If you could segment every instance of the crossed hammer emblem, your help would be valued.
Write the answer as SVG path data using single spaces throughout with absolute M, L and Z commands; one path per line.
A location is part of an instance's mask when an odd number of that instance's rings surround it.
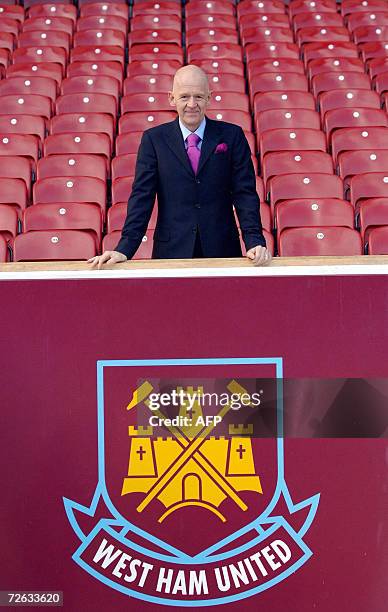
M 238 505 L 241 510 L 246 511 L 248 507 L 238 494 L 236 490 L 208 459 L 201 450 L 201 447 L 216 426 L 216 424 L 228 413 L 231 408 L 231 404 L 226 404 L 221 409 L 216 416 L 221 418 L 201 428 L 191 440 L 182 429 L 176 426 L 164 424 L 181 447 L 182 451 L 176 459 L 152 486 L 143 500 L 137 507 L 137 512 L 142 512 L 149 504 L 164 488 L 186 464 L 191 458 L 215 481 L 222 491 L 234 501 Z M 128 405 L 126 410 L 130 410 L 143 401 L 149 409 L 149 403 L 146 399 L 153 389 L 153 387 L 147 380 L 133 392 L 133 398 Z M 233 380 L 227 385 L 227 389 L 232 393 L 241 395 L 247 391 L 237 381 Z M 158 409 L 151 412 L 164 420 L 167 417 Z

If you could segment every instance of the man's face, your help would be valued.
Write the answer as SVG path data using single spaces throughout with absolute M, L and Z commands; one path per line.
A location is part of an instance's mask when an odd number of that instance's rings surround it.
M 195 74 L 191 75 L 187 74 L 174 81 L 173 91 L 168 94 L 171 106 L 176 107 L 179 117 L 182 122 L 189 130 L 194 132 L 198 127 L 203 119 L 210 100 L 210 94 L 206 80 L 199 75 Z

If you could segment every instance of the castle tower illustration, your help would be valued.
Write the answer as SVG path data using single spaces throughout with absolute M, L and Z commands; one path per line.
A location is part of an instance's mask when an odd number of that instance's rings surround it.
M 200 441 L 199 446 L 194 452 L 190 453 L 191 441 L 198 439 L 202 426 L 195 424 L 198 416 L 204 416 L 199 398 L 204 389 L 199 387 L 195 391 L 197 399 L 191 408 L 192 425 L 175 429 L 172 436 L 153 438 L 153 427 L 140 427 L 129 426 L 128 433 L 130 440 L 129 458 L 127 475 L 124 477 L 121 496 L 137 492 L 145 493 L 145 498 L 137 509 L 140 513 L 156 498 L 167 508 L 158 521 L 163 522 L 168 516 L 177 510 L 188 506 L 199 506 L 207 509 L 225 523 L 226 519 L 218 508 L 228 496 L 244 511 L 248 508 L 238 493 L 247 490 L 262 494 L 260 478 L 256 473 L 250 434 L 254 433 L 252 426 L 229 426 L 230 438 L 212 436 Z M 180 406 L 179 416 L 187 416 L 187 402 L 183 401 Z M 193 387 L 188 387 L 185 395 L 194 393 Z M 182 453 L 189 459 L 182 463 Z

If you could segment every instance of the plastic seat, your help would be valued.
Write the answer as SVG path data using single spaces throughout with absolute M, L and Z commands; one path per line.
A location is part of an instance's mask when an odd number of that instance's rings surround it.
M 122 229 L 125 220 L 127 209 L 127 203 L 131 192 L 134 179 L 134 175 L 130 176 L 120 176 L 112 182 L 112 207 L 108 212 L 108 222 L 107 231 L 109 232 Z M 115 210 L 119 208 L 119 211 Z
M 124 68 L 124 48 L 116 46 L 103 46 L 90 45 L 86 46 L 78 46 L 73 48 L 70 55 L 72 64 L 74 62 L 85 62 L 106 61 L 119 63 L 122 68 Z
M 331 227 L 323 226 L 319 228 L 315 227 L 311 228 L 307 227 L 286 229 L 281 233 L 278 243 L 279 256 L 287 257 L 310 256 L 343 256 L 362 255 L 362 243 L 360 234 L 356 230 L 345 227 Z
M 342 109 L 334 109 L 327 112 L 324 118 L 324 127 L 329 143 L 333 131 L 340 128 L 362 126 L 360 127 L 381 126 L 388 126 L 388 117 L 384 111 L 376 109 L 360 108 L 356 109 L 348 108 Z
M 127 77 L 146 76 L 150 77 L 152 76 L 169 75 L 172 77 L 175 73 L 182 65 L 181 61 L 174 59 L 162 59 L 158 60 L 136 60 L 129 63 L 127 67 Z
M 388 170 L 385 172 L 366 173 L 353 176 L 350 180 L 350 200 L 354 207 L 358 208 L 362 200 L 373 198 L 388 198 Z
M 188 63 L 194 63 L 198 60 L 209 60 L 229 59 L 243 61 L 243 53 L 242 48 L 239 44 L 218 42 L 213 44 L 211 43 L 193 44 L 188 47 L 187 52 L 187 59 Z
M 346 58 L 344 57 L 358 58 L 358 53 L 357 46 L 352 41 L 333 41 L 325 42 L 316 42 L 306 43 L 303 48 L 303 57 L 306 68 L 311 60 L 315 59 L 332 58 L 334 59 L 339 57 Z
M 388 142 L 387 144 L 387 149 L 377 150 L 377 149 L 346 151 L 343 152 L 338 155 L 338 169 L 340 177 L 343 178 L 345 194 L 349 186 L 350 178 L 354 175 L 372 172 L 383 172 L 388 170 Z
M 384 25 L 378 26 L 359 26 L 353 30 L 353 38 L 355 43 L 357 44 L 365 42 L 384 41 L 388 41 L 388 26 Z
M 19 226 L 19 221 L 17 211 L 14 207 L 6 204 L 0 204 L 0 236 L 12 245 L 13 241 L 16 236 L 18 232 Z
M 247 46 L 245 50 L 247 65 L 249 71 L 249 65 L 252 61 L 261 59 L 268 60 L 272 58 L 275 60 L 280 58 L 285 59 L 289 58 L 299 60 L 299 48 L 295 43 L 281 42 L 267 42 L 265 41 L 261 43 L 252 43 Z
M 87 260 L 97 254 L 96 243 L 94 236 L 87 232 L 75 230 L 65 230 L 43 231 L 33 231 L 23 234 L 17 236 L 14 243 L 14 261 L 69 260 Z
M 0 32 L 0 48 L 7 51 L 10 55 L 13 51 L 15 43 L 15 39 L 14 35 L 8 32 L 1 32 L 1 29 Z
M 292 19 L 293 29 L 295 33 L 302 28 L 309 28 L 316 27 L 325 28 L 335 26 L 343 27 L 343 21 L 340 15 L 335 10 L 327 11 L 321 11 L 317 9 L 313 12 L 309 11 L 305 11 L 295 14 Z
M 388 197 L 386 198 L 369 198 L 362 201 L 358 208 L 358 214 L 357 218 L 361 234 L 365 243 L 367 242 L 371 230 L 376 227 L 381 226 L 388 226 Z
M 367 3 L 363 0 L 343 0 L 341 3 L 341 13 L 344 17 L 352 13 L 358 13 L 383 10 L 386 9 L 386 0 L 367 0 Z
M 107 94 L 114 97 L 117 105 L 120 92 L 120 83 L 116 78 L 102 75 L 95 76 L 75 76 L 66 78 L 62 81 L 61 88 L 61 95 L 76 94 L 82 93 L 87 94 L 91 93 L 96 94 Z
M 65 230 L 84 230 L 92 233 L 96 241 L 96 249 L 100 249 L 102 233 L 102 224 L 103 220 L 101 210 L 93 204 L 75 202 L 71 202 L 64 204 L 60 204 L 54 203 L 36 204 L 26 209 L 23 214 L 23 232 L 26 233 L 32 231 L 47 230 L 51 231 L 60 229 Z
M 109 171 L 109 164 L 111 153 L 111 143 L 108 135 L 104 133 L 99 134 L 85 133 L 79 134 L 69 133 L 63 134 L 55 134 L 48 136 L 45 140 L 43 149 L 45 156 L 61 154 L 80 154 L 82 153 L 99 155 L 106 161 L 108 173 Z
M 357 72 L 364 73 L 364 65 L 359 58 L 353 57 L 337 57 L 333 58 L 329 58 L 320 58 L 311 60 L 308 64 L 307 70 L 310 81 L 315 75 L 329 72 L 330 73 Z
M 164 111 L 150 112 L 131 112 L 119 118 L 118 129 L 119 134 L 125 134 L 135 132 L 141 132 L 147 129 L 175 119 L 177 115 L 170 110 L 168 112 Z
M 388 226 L 375 228 L 370 231 L 368 238 L 368 255 L 388 255 Z
M 334 174 L 333 163 L 331 156 L 327 153 L 320 151 L 310 151 L 306 152 L 302 151 L 282 151 L 280 152 L 267 153 L 263 159 L 262 166 L 263 179 L 266 186 L 271 177 L 284 174 L 296 174 L 303 173 L 307 176 L 312 173 L 317 173 Z
M 20 22 L 17 20 L 10 18 L 4 17 L 2 12 L 0 15 L 1 31 L 3 33 L 7 33 L 12 34 L 14 41 L 16 37 L 17 39 L 20 29 Z
M 96 46 L 100 47 L 111 46 L 124 49 L 126 45 L 126 36 L 124 32 L 117 30 L 100 28 L 95 30 L 85 30 L 77 31 L 74 35 L 74 47 Z
M 171 44 L 166 42 L 159 42 L 154 45 L 148 43 L 142 44 L 135 44 L 131 46 L 128 53 L 129 57 L 129 62 L 136 61 L 149 61 L 157 62 L 161 60 L 175 60 L 183 64 L 183 49 L 175 43 Z
M 71 177 L 52 177 L 36 181 L 33 188 L 33 198 L 34 204 L 46 204 L 51 203 L 55 204 L 62 203 L 75 202 L 97 204 L 103 213 L 105 213 L 106 207 L 106 183 L 98 178 L 73 176 Z
M 273 151 L 301 151 L 305 151 L 310 150 L 326 152 L 326 144 L 324 134 L 320 131 L 307 128 L 296 128 L 292 130 L 284 128 L 280 128 L 264 132 L 260 137 L 260 154 L 262 160 L 266 153 Z
M 243 35 L 245 31 L 253 28 L 254 27 L 258 27 L 275 28 L 280 27 L 289 28 L 289 20 L 287 14 L 283 12 L 273 13 L 270 12 L 266 13 L 250 13 L 243 15 L 241 15 L 238 21 L 240 34 Z
M 208 77 L 210 89 L 214 94 L 222 94 L 228 92 L 238 93 L 240 95 L 245 95 L 245 91 L 246 83 L 244 77 L 236 74 L 223 73 L 221 74 L 209 74 L 208 72 Z
M 123 79 L 123 72 L 121 64 L 115 61 L 76 61 L 69 64 L 67 70 L 67 77 L 86 76 L 90 77 L 99 76 L 105 76 L 115 78 L 119 84 L 120 92 Z
M 123 94 L 124 96 L 136 93 L 151 94 L 157 93 L 166 95 L 166 92 L 170 90 L 172 85 L 172 79 L 171 75 L 158 74 L 154 75 L 145 74 L 130 77 L 125 79 L 123 86 Z
M 234 123 L 238 125 L 246 132 L 251 131 L 252 127 L 252 121 L 250 113 L 245 111 L 241 111 L 236 109 L 215 109 L 209 108 L 205 114 L 211 119 L 219 121 L 224 121 Z
M 192 0 L 185 7 L 186 14 L 186 18 L 190 18 L 192 15 L 203 14 L 217 15 L 220 14 L 234 15 L 234 8 L 233 3 L 221 0 L 210 0 L 206 3 L 202 1 L 196 2 Z
M 49 98 L 53 102 L 55 101 L 57 94 L 57 84 L 55 80 L 49 77 L 33 76 L 26 78 L 19 76 L 14 76 L 1 81 L 0 82 L 0 96 L 7 95 L 16 95 L 21 96 L 33 94 L 34 95 L 42 95 Z
M 181 32 L 174 29 L 156 29 L 150 28 L 139 30 L 131 31 L 128 37 L 128 47 L 130 47 L 132 52 L 132 47 L 138 45 L 142 45 L 146 44 L 150 45 L 157 44 L 166 44 L 180 46 L 182 42 L 181 36 Z
M 80 3 L 80 18 L 96 15 L 103 16 L 115 16 L 120 17 L 128 22 L 129 17 L 128 12 L 128 7 L 126 3 L 108 2 L 93 2 L 89 3 Z
M 30 200 L 31 190 L 32 169 L 30 161 L 27 158 L 19 156 L 1 156 L 0 173 L 0 177 L 14 179 L 12 178 L 22 179 L 24 182 L 27 190 L 28 198 Z
M 46 124 L 44 118 L 30 115 L 26 115 L 2 114 L 0 116 L 0 134 L 16 134 L 35 135 L 43 142 L 46 132 Z
M 114 121 L 111 115 L 100 113 L 66 113 L 66 114 L 54 116 L 51 120 L 49 128 L 50 134 L 64 134 L 73 133 L 73 135 L 80 133 L 97 133 L 108 134 L 112 150 L 115 133 L 115 126 Z
M 113 191 L 113 186 L 117 181 L 118 179 L 123 178 L 131 179 L 132 182 L 134 177 L 128 174 L 128 159 L 129 161 L 134 153 L 130 153 L 126 154 L 117 155 L 112 161 L 111 167 L 112 173 L 112 189 Z M 116 200 L 116 194 L 115 196 L 115 202 Z
M 18 178 L 0 177 L 0 204 L 4 204 L 12 206 L 16 208 L 19 215 L 21 214 L 21 210 L 25 209 L 28 203 L 28 197 L 27 188 L 24 180 Z
M 23 27 L 23 32 L 30 31 L 37 31 L 41 32 L 50 31 L 59 31 L 64 32 L 68 34 L 71 40 L 73 35 L 74 27 L 74 20 L 69 17 L 56 17 L 40 16 L 30 18 L 25 21 Z
M 46 96 L 35 94 L 25 94 L 21 95 L 15 94 L 1 95 L 1 109 L 4 114 L 24 115 L 39 116 L 49 120 L 52 114 L 52 101 Z
M 342 201 L 343 197 L 343 187 L 342 180 L 336 175 L 332 175 L 321 173 L 314 173 L 306 174 L 297 174 L 281 175 L 273 177 L 269 180 L 269 189 L 271 209 L 274 210 L 278 202 L 289 199 L 336 198 Z
M 12 1 L 11 3 L 5 2 L 1 2 L 2 14 L 1 12 L 2 18 L 8 18 L 13 19 L 18 21 L 21 26 L 24 21 L 25 17 L 24 8 L 18 5 L 12 5 Z
M 4 237 L 0 231 L 0 262 L 4 263 L 8 261 L 9 256 L 9 252 L 7 240 L 6 241 L 5 235 Z
M 37 180 L 41 180 L 45 178 L 65 176 L 67 177 L 78 176 L 85 176 L 97 178 L 105 182 L 107 178 L 107 172 L 106 163 L 103 158 L 97 155 L 89 154 L 75 154 L 73 155 L 63 154 L 53 155 L 39 159 L 37 166 Z
M 279 58 L 276 59 L 272 58 L 266 58 L 251 60 L 247 65 L 248 80 L 250 81 L 255 75 L 262 75 L 266 73 L 274 73 L 279 74 L 290 73 L 304 75 L 305 73 L 303 64 L 300 59 L 290 58 Z
M 249 83 L 249 88 L 251 100 L 253 100 L 254 96 L 258 93 L 273 91 L 295 91 L 308 92 L 308 83 L 306 78 L 303 74 L 289 72 L 283 73 L 265 73 L 260 75 L 258 74 L 252 76 Z
M 337 90 L 327 91 L 321 94 L 319 100 L 319 105 L 321 117 L 324 117 L 325 113 L 336 108 L 363 108 L 380 109 L 380 100 L 378 94 L 370 90 L 364 89 L 349 89 L 347 90 Z
M 292 0 L 289 4 L 289 14 L 292 19 L 297 15 L 301 13 L 310 12 L 326 12 L 334 12 L 337 10 L 337 6 L 335 0 L 315 0 L 312 3 L 311 0 Z
M 293 35 L 291 29 L 288 27 L 253 27 L 251 28 L 247 28 L 243 30 L 241 37 L 244 47 L 250 44 L 260 44 L 260 41 L 267 43 L 294 43 Z
M 117 136 L 115 146 L 116 152 L 116 156 L 121 156 L 129 154 L 137 154 L 143 133 L 143 131 L 135 131 L 137 132 L 132 132 L 120 134 Z
M 142 30 L 151 30 L 172 29 L 181 32 L 182 26 L 182 20 L 180 15 L 172 14 L 164 14 L 163 12 L 157 15 L 153 14 L 138 14 L 133 17 L 131 21 L 131 31 Z
M 360 26 L 372 26 L 379 27 L 388 25 L 388 11 L 380 11 L 376 12 L 372 10 L 368 12 L 357 12 L 353 14 L 349 14 L 347 17 L 347 25 L 348 29 L 352 32 Z
M 189 46 L 199 44 L 225 43 L 234 44 L 238 44 L 238 35 L 235 28 L 218 28 L 212 26 L 200 28 L 192 29 L 186 31 L 186 44 Z
M 385 58 L 387 55 L 388 44 L 387 41 L 377 41 L 373 42 L 359 43 L 358 48 L 362 60 L 367 66 L 371 60 L 378 58 Z
M 287 228 L 304 227 L 339 226 L 354 228 L 354 211 L 352 206 L 348 201 L 332 198 L 310 198 L 306 199 L 291 199 L 279 202 L 276 208 L 276 224 L 278 235 Z
M 244 66 L 243 62 L 239 59 L 234 59 L 220 58 L 218 59 L 197 59 L 194 63 L 205 71 L 209 75 L 217 76 L 222 77 L 228 75 L 234 75 L 239 78 L 244 78 Z
M 54 79 L 58 87 L 62 80 L 62 72 L 63 74 L 62 66 L 52 62 L 43 62 L 35 64 L 28 63 L 13 64 L 7 68 L 7 78 L 20 77 L 26 77 L 28 78 L 32 76 L 47 77 L 51 79 Z
M 75 24 L 77 17 L 77 10 L 75 6 L 71 4 L 61 3 L 52 3 L 45 3 L 33 5 L 28 8 L 28 18 L 41 17 L 63 17 L 70 18 Z
M 379 75 L 375 78 L 375 82 L 374 84 L 375 86 L 376 92 L 380 95 L 388 91 L 388 72 L 384 72 Z
M 260 112 L 255 115 L 255 128 L 258 136 L 267 130 L 274 129 L 274 125 L 277 128 L 308 128 L 320 130 L 320 116 L 316 111 L 304 109 L 289 109 L 285 110 L 281 109 L 274 109 Z
M 214 111 L 221 109 L 221 110 L 230 109 L 237 110 L 249 113 L 250 109 L 249 104 L 249 100 L 248 96 L 244 93 L 228 92 L 220 93 L 222 92 L 215 92 L 211 98 L 209 104 L 208 109 Z
M 35 170 L 36 165 L 39 155 L 39 139 L 37 136 L 29 134 L 9 134 L 3 135 L 0 135 L 0 159 L 4 156 L 8 157 L 11 156 L 22 156 L 29 160 L 29 162 L 33 171 Z
M 388 55 L 385 57 L 376 58 L 370 61 L 368 65 L 368 70 L 370 77 L 372 80 L 381 73 L 388 72 Z
M 348 90 L 353 88 L 370 90 L 371 85 L 369 77 L 365 73 L 355 72 L 342 72 L 340 73 L 322 73 L 314 76 L 311 81 L 312 92 L 315 97 L 318 97 L 322 92 L 342 89 L 346 89 Z
M 62 47 L 56 46 L 40 46 L 36 47 L 24 47 L 16 49 L 13 54 L 13 64 L 30 64 L 35 65 L 44 62 L 45 64 L 49 62 L 51 63 L 55 63 L 61 66 L 62 71 L 62 75 L 64 75 L 67 62 L 67 53 Z
M 337 164 L 338 155 L 343 151 L 367 149 L 387 149 L 388 127 L 369 127 L 367 128 L 344 128 L 336 130 L 332 136 L 332 155 L 335 162 Z
M 147 230 L 137 251 L 133 257 L 132 260 L 147 259 L 152 259 L 153 240 L 154 230 Z M 121 234 L 120 230 L 106 235 L 103 240 L 102 250 L 114 250 L 118 243 L 120 239 Z
M 350 34 L 346 27 L 342 26 L 333 26 L 321 27 L 318 26 L 314 27 L 308 27 L 299 29 L 296 34 L 296 40 L 299 46 L 301 46 L 313 42 L 324 42 L 328 41 L 333 42 L 346 42 L 350 40 Z
M 127 34 L 128 20 L 120 16 L 114 15 L 105 15 L 97 14 L 95 15 L 89 15 L 81 17 L 77 20 L 77 31 L 92 30 L 100 30 L 104 29 L 117 30 L 125 34 Z
M 77 113 L 102 113 L 110 115 L 115 121 L 117 113 L 117 102 L 113 95 L 101 93 L 87 92 L 85 93 L 75 93 L 62 95 L 57 98 L 55 107 L 56 107 L 56 114 Z
M 39 47 L 55 47 L 64 49 L 68 56 L 71 42 L 69 34 L 63 31 L 53 31 L 48 29 L 45 31 L 23 31 L 18 38 L 18 44 L 19 48 Z
M 275 109 L 287 109 L 291 108 L 295 109 L 299 108 L 309 110 L 315 110 L 316 107 L 314 98 L 310 92 L 288 91 L 289 92 L 283 90 L 278 92 L 262 92 L 255 95 L 253 103 L 254 114 L 268 110 Z
M 213 27 L 218 29 L 221 28 L 236 28 L 236 22 L 235 17 L 231 14 L 225 14 L 213 13 L 211 14 L 201 13 L 199 14 L 192 14 L 186 17 L 186 30 L 190 31 L 191 30 L 201 28 L 209 28 Z
M 382 94 L 381 98 L 382 98 L 383 107 L 388 113 L 388 92 L 386 92 Z
M 166 93 L 161 94 L 155 93 L 136 93 L 132 94 L 128 94 L 121 99 L 121 114 L 144 111 L 150 114 L 160 111 L 169 111 L 171 107 Z
M 0 44 L 0 68 L 2 69 L 2 73 L 8 67 L 10 60 L 10 54 L 8 50 L 6 49 L 2 49 Z

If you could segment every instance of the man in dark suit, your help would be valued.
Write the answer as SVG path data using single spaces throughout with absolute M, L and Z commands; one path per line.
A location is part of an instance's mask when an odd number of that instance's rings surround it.
M 178 70 L 174 78 L 173 89 L 169 94 L 170 105 L 176 108 L 178 115 L 176 120 L 150 129 L 144 132 L 138 153 L 135 178 L 128 204 L 128 210 L 120 241 L 114 251 L 106 251 L 101 255 L 89 260 L 93 267 L 125 261 L 132 258 L 136 252 L 146 231 L 153 208 L 156 194 L 158 199 L 158 218 L 154 236 L 153 258 L 181 258 L 204 257 L 214 258 L 237 257 L 242 255 L 233 209 L 234 204 L 248 256 L 257 266 L 268 262 L 270 258 L 262 231 L 254 171 L 249 146 L 242 129 L 234 124 L 210 120 L 204 116 L 211 95 L 206 74 L 198 67 L 190 65 Z

